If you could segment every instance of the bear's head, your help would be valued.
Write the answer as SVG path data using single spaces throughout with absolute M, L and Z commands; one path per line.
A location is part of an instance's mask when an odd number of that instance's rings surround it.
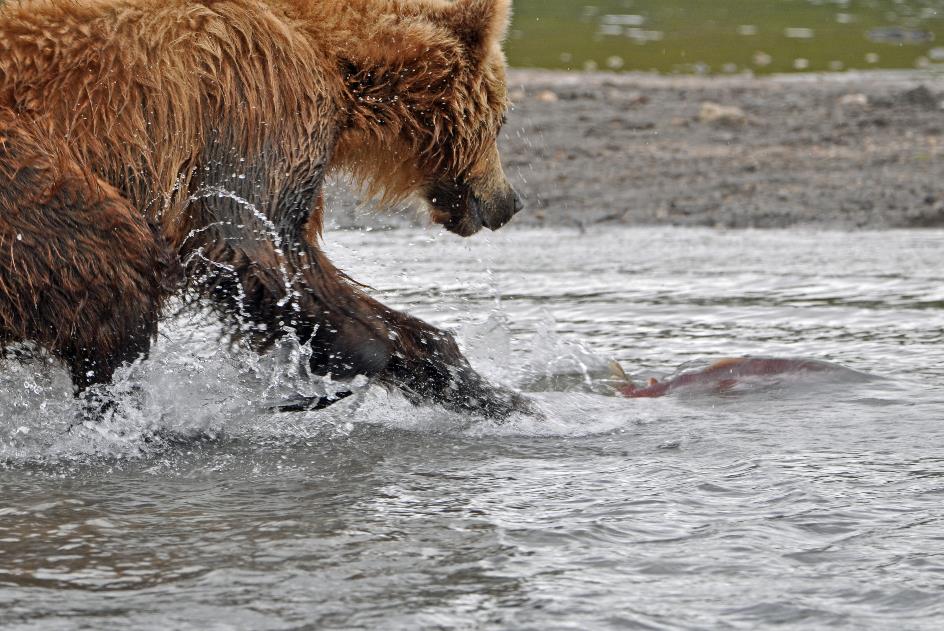
M 510 17 L 510 0 L 396 0 L 392 2 L 352 3 L 364 7 L 355 13 L 364 21 L 350 32 L 354 40 L 348 50 L 339 51 L 347 89 L 349 122 L 339 140 L 335 162 L 364 185 L 368 194 L 390 204 L 417 193 L 426 200 L 432 219 L 458 235 L 469 236 L 486 227 L 495 230 L 507 223 L 522 205 L 502 170 L 497 141 L 508 107 L 505 79 L 505 60 L 501 47 Z

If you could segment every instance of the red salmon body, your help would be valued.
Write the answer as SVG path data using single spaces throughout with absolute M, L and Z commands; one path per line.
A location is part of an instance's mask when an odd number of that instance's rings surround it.
M 641 387 L 630 383 L 618 387 L 618 393 L 629 398 L 651 398 L 662 397 L 679 388 L 690 387 L 712 387 L 720 391 L 729 390 L 744 378 L 773 376 L 838 370 L 838 366 L 817 360 L 788 359 L 780 358 L 743 357 L 723 359 L 703 369 L 680 374 L 663 381 L 650 380 L 647 385 Z

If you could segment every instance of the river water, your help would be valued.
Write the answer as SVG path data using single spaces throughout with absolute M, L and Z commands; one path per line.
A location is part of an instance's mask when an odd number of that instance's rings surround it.
M 512 66 L 527 67 L 696 74 L 816 72 L 874 69 L 936 68 L 944 63 L 944 0 L 710 0 L 516 0 L 513 21 L 505 47 Z
M 493 378 L 531 391 L 545 418 L 519 417 L 501 425 L 418 407 L 370 387 L 323 413 L 267 413 L 264 403 L 306 388 L 290 368 L 304 349 L 287 349 L 265 360 L 221 345 L 214 325 L 198 314 L 180 313 L 169 322 L 151 359 L 124 372 L 114 388 L 139 402 L 108 423 L 65 431 L 75 411 L 64 372 L 40 359 L 4 362 L 0 394 L 0 627 L 7 629 L 415 629 L 419 628 L 572 629 L 940 628 L 944 613 L 944 232 L 721 232 L 706 230 L 596 228 L 509 230 L 464 240 L 420 230 L 329 233 L 331 255 L 388 302 L 456 330 L 475 365 Z M 726 391 L 700 390 L 647 401 L 616 398 L 607 385 L 612 358 L 636 377 L 663 376 L 686 364 L 747 354 L 822 359 L 847 367 L 847 372 L 768 379 Z

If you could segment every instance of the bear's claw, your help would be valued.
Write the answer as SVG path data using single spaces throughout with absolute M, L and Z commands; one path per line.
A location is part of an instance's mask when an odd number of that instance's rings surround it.
M 353 391 L 337 392 L 331 396 L 299 397 L 284 401 L 269 408 L 271 411 L 284 412 L 298 412 L 322 410 L 352 395 Z

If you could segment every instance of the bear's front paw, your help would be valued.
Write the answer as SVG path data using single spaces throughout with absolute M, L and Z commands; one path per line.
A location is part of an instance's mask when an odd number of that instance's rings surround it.
M 514 414 L 521 414 L 531 416 L 543 416 L 543 414 L 533 400 L 526 396 L 516 391 L 500 388 L 496 392 L 496 396 L 485 405 L 483 409 L 486 416 L 495 419 L 503 420 Z
M 464 378 L 459 384 L 453 384 L 443 392 L 439 402 L 449 409 L 501 421 L 515 414 L 522 414 L 540 417 L 541 412 L 532 400 L 524 395 L 511 389 L 490 384 L 476 373 L 463 374 Z

